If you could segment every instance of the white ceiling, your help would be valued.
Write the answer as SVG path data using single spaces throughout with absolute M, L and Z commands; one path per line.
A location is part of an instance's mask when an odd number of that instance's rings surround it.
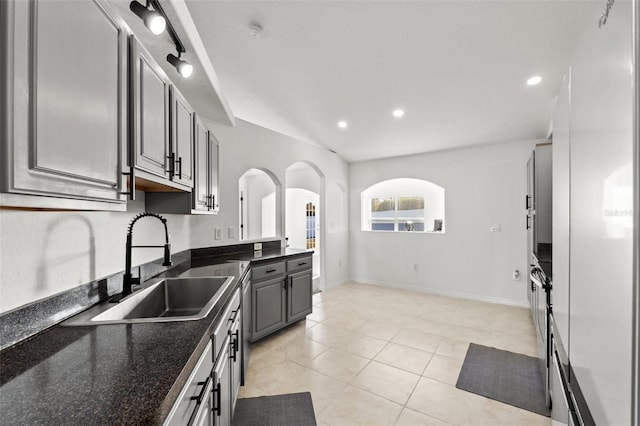
M 232 1 L 185 0 L 234 116 L 335 151 L 349 161 L 355 161 L 425 152 L 479 144 L 547 138 L 556 94 L 569 63 L 570 55 L 585 24 L 595 26 L 606 1 Z M 533 75 L 542 75 L 543 81 L 537 87 L 526 86 L 526 80 Z M 263 35 L 254 37 L 249 29 L 252 21 L 263 26 Z M 392 118 L 391 111 L 399 107 L 407 111 L 402 119 Z M 336 124 L 340 119 L 349 122 L 348 129 L 339 129 Z

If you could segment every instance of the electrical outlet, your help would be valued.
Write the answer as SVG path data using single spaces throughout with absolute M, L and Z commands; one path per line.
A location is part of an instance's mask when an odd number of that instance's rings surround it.
M 254 243 L 254 251 L 262 250 L 262 243 Z
M 228 238 L 231 239 L 235 238 L 235 228 L 233 227 L 228 227 Z
M 515 281 L 520 281 L 520 271 L 518 270 L 514 270 L 512 274 L 512 279 Z
M 215 230 L 215 238 L 216 240 L 220 240 L 222 237 L 222 229 L 218 227 L 216 227 Z
M 501 232 L 501 224 L 492 224 L 490 228 L 490 232 L 494 233 L 495 232 Z

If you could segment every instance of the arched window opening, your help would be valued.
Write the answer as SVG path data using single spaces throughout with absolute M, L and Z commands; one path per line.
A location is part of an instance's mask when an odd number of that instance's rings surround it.
M 444 188 L 425 180 L 405 178 L 400 178 L 383 181 L 375 184 L 365 190 L 361 193 L 362 203 L 362 230 L 369 231 L 394 232 L 444 232 Z

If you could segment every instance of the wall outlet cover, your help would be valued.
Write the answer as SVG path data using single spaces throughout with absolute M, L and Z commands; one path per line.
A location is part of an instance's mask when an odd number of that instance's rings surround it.
M 228 233 L 227 237 L 230 239 L 236 238 L 235 237 L 235 228 L 233 227 L 228 227 Z
M 254 251 L 261 250 L 262 250 L 262 243 L 254 243 Z
M 215 228 L 215 238 L 216 240 L 220 240 L 222 237 L 222 229 L 220 228 Z

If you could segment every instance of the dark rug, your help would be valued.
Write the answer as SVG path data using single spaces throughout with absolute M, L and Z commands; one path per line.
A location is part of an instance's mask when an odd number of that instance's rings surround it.
M 237 399 L 232 425 L 238 426 L 317 426 L 310 392 Z
M 480 395 L 548 417 L 550 413 L 545 401 L 545 390 L 543 378 L 541 360 L 538 358 L 471 343 L 468 350 L 459 376 L 456 384 L 457 388 Z

